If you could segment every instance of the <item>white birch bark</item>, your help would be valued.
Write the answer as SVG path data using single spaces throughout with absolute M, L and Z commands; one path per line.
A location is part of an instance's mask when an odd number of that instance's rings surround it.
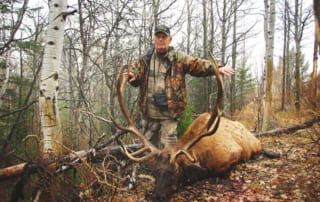
M 46 35 L 46 42 L 44 50 L 44 55 L 40 78 L 40 86 L 39 107 L 41 122 L 41 127 L 43 135 L 43 149 L 44 157 L 48 158 L 52 155 L 59 155 L 61 151 L 60 143 L 62 143 L 62 135 L 59 117 L 59 112 L 57 100 L 59 87 L 58 81 L 59 75 L 58 71 L 61 63 L 61 57 L 63 45 L 64 23 L 64 14 L 67 8 L 67 0 L 49 0 L 49 23 Z
M 273 69 L 273 63 L 274 43 L 275 21 L 275 0 L 265 0 L 265 15 L 266 15 L 264 23 L 265 23 L 265 29 L 266 53 L 266 61 L 265 66 L 266 70 L 265 87 L 265 95 L 263 103 L 264 109 L 263 118 L 262 129 L 263 131 L 268 129 L 269 127 L 269 123 L 271 114 L 272 96 L 272 83 L 273 77 L 272 79 Z M 267 4 L 270 3 L 269 5 Z

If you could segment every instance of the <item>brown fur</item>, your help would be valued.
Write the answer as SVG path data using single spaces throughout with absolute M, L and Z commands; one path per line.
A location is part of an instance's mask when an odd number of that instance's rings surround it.
M 163 149 L 157 159 L 152 159 L 151 162 L 154 165 L 156 174 L 156 183 L 154 195 L 156 199 L 162 199 L 175 190 L 180 183 L 191 180 L 192 181 L 212 175 L 221 174 L 229 170 L 238 163 L 243 160 L 250 159 L 253 155 L 261 152 L 262 148 L 259 140 L 240 123 L 235 121 L 232 121 L 222 117 L 220 121 L 219 127 L 215 134 L 203 138 L 187 151 L 190 155 L 194 158 L 195 162 L 191 162 L 184 154 L 180 155 L 174 160 L 170 160 L 179 150 L 183 149 L 184 145 L 190 141 L 196 136 L 200 135 L 206 131 L 205 127 L 210 117 L 210 113 L 204 113 L 197 118 L 173 147 L 167 147 Z M 170 173 L 171 177 L 167 177 L 168 173 Z
M 246 159 L 250 159 L 252 155 L 261 152 L 261 146 L 260 141 L 241 124 L 239 122 L 233 121 L 227 119 L 222 117 L 220 123 L 219 127 L 216 133 L 211 136 L 203 138 L 195 145 L 190 149 L 189 153 L 199 162 L 201 167 L 210 169 L 214 173 L 219 174 L 225 172 L 229 169 L 235 164 L 242 160 Z M 197 119 L 194 122 L 189 128 L 180 140 L 178 144 L 183 144 L 184 140 L 190 138 L 187 136 L 196 135 L 201 135 L 196 133 L 197 129 L 198 128 L 205 124 L 210 117 L 210 114 L 206 113 L 203 114 Z

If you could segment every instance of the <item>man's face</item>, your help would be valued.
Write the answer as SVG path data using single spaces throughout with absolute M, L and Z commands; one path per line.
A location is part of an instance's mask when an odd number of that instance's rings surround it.
M 167 35 L 163 33 L 159 32 L 160 33 L 155 34 L 153 41 L 155 48 L 158 53 L 163 53 L 167 52 L 168 49 L 172 39 L 173 38 L 169 35 Z

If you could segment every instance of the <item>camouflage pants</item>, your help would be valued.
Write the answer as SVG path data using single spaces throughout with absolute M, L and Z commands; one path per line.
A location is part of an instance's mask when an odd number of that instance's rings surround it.
M 169 119 L 163 120 L 159 120 L 150 119 L 146 120 L 143 120 L 144 133 L 148 140 L 157 147 L 161 149 L 165 147 L 174 145 L 177 141 L 177 127 L 178 121 Z

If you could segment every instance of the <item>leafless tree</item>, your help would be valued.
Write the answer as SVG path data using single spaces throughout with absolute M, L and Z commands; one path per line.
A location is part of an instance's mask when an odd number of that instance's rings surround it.
M 63 46 L 64 27 L 65 15 L 67 7 L 66 1 L 62 0 L 56 0 L 49 3 L 49 8 L 50 12 L 49 17 L 49 25 L 46 34 L 46 42 L 44 50 L 44 56 L 41 70 L 40 83 L 39 108 L 41 120 L 41 127 L 43 134 L 43 154 L 45 158 L 50 158 L 52 155 L 57 156 L 63 153 L 61 148 L 62 140 L 62 134 L 60 122 L 58 103 L 58 95 L 59 85 L 58 81 L 59 75 L 59 70 L 61 62 L 61 57 Z
M 310 19 L 312 15 L 312 11 L 311 7 L 307 8 L 304 12 L 303 9 L 303 5 L 302 1 L 298 0 L 295 0 L 294 9 L 293 33 L 294 37 L 296 51 L 295 54 L 295 107 L 297 111 L 299 111 L 301 107 L 301 83 L 302 82 L 301 77 L 301 43 L 303 35 L 305 30 L 304 28 L 310 23 Z
M 311 76 L 311 95 L 310 100 L 314 107 L 314 108 L 318 107 L 316 105 L 316 102 L 314 102 L 317 95 L 317 73 L 318 65 L 317 67 L 318 61 L 318 57 L 320 49 L 319 46 L 320 48 L 320 2 L 316 0 L 314 0 L 313 3 L 313 8 L 315 31 L 314 47 L 313 60 L 313 70 Z
M 263 102 L 264 104 L 263 122 L 262 126 L 262 130 L 266 130 L 269 126 L 269 122 L 271 114 L 272 102 L 272 89 L 273 71 L 274 67 L 273 66 L 274 42 L 275 24 L 275 14 L 276 16 L 275 9 L 276 5 L 275 4 L 275 0 L 265 0 L 264 3 L 265 7 L 264 26 L 264 32 L 266 44 L 265 69 L 266 67 L 265 73 L 266 71 L 265 82 L 265 98 Z

